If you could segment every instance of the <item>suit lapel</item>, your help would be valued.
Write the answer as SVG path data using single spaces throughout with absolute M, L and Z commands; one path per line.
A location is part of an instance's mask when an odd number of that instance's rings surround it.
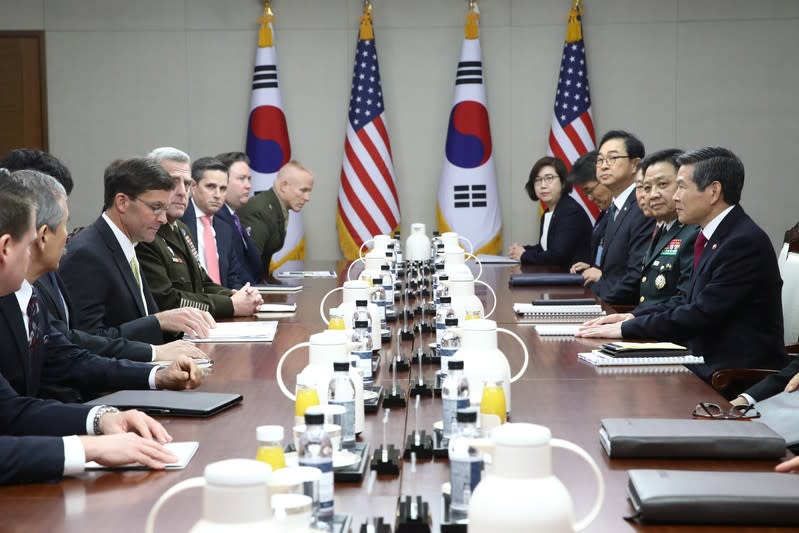
M 684 226 L 679 223 L 679 221 L 675 221 L 670 229 L 660 236 L 657 242 L 653 242 L 651 243 L 644 261 L 644 268 L 648 267 L 660 254 L 664 247 L 681 232 Z
M 689 293 L 692 296 L 697 279 L 703 272 L 708 264 L 713 258 L 718 247 L 722 245 L 726 237 L 729 233 L 730 229 L 734 228 L 743 211 L 739 205 L 736 205 L 724 218 L 716 229 L 711 237 L 706 244 L 703 252 L 697 267 L 692 274 Z
M 617 231 L 630 211 L 632 203 L 635 202 L 635 194 L 633 190 L 628 196 L 627 199 L 617 214 L 615 220 L 611 217 L 608 221 L 604 239 L 606 249 L 612 241 Z
M 15 294 L 13 293 L 0 298 L 0 311 L 3 315 L 8 328 L 11 330 L 17 347 L 16 354 L 20 368 L 24 369 L 25 380 L 27 389 L 29 385 L 31 362 L 30 346 L 28 340 L 28 336 L 17 298 Z
M 198 241 L 197 220 L 194 208 L 194 204 L 190 200 L 182 218 L 182 220 L 187 227 L 195 246 Z
M 142 293 L 134 277 L 129 263 L 126 259 L 123 251 L 112 230 L 102 217 L 98 222 L 98 230 L 111 254 L 113 260 L 138 309 L 141 316 L 147 316 L 142 298 Z M 144 279 L 142 273 L 142 281 Z

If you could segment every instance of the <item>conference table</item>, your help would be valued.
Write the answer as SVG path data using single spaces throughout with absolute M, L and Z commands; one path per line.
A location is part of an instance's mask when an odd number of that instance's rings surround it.
M 256 450 L 255 427 L 274 423 L 286 428 L 286 444 L 291 440 L 294 404 L 279 391 L 275 374 L 278 358 L 288 349 L 326 327 L 319 314 L 319 301 L 327 291 L 343 283 L 347 263 L 335 262 L 336 279 L 304 279 L 301 293 L 265 296 L 267 302 L 297 302 L 297 312 L 280 318 L 273 343 L 202 344 L 215 363 L 200 390 L 242 393 L 243 403 L 207 419 L 158 417 L 176 441 L 200 441 L 199 449 L 187 468 L 177 471 L 95 471 L 58 482 L 0 487 L 0 532 L 142 532 L 151 506 L 171 485 L 201 475 L 206 464 L 229 458 L 254 458 Z M 606 417 L 644 417 L 689 418 L 693 408 L 700 401 L 724 402 L 720 395 L 690 372 L 663 374 L 600 374 L 595 368 L 578 360 L 577 353 L 597 347 L 602 341 L 562 337 L 540 338 L 532 326 L 519 322 L 512 310 L 512 302 L 529 302 L 535 298 L 584 297 L 590 294 L 580 287 L 510 288 L 507 280 L 520 266 L 486 266 L 482 278 L 496 290 L 498 305 L 493 317 L 500 326 L 514 331 L 525 341 L 531 357 L 524 376 L 512 386 L 512 422 L 529 422 L 549 427 L 554 437 L 570 441 L 585 449 L 600 467 L 607 489 L 599 517 L 585 530 L 595 532 L 642 531 L 696 531 L 698 526 L 644 525 L 623 520 L 633 512 L 626 498 L 628 468 L 656 468 L 731 471 L 772 471 L 775 461 L 675 460 L 609 460 L 597 438 L 600 420 Z M 400 476 L 378 476 L 371 495 L 367 497 L 367 476 L 359 483 L 335 483 L 335 511 L 352 515 L 353 532 L 369 517 L 382 517 L 393 526 L 398 498 L 415 492 L 429 504 L 433 531 L 438 531 L 441 521 L 441 484 L 449 479 L 446 458 L 418 462 L 415 476 L 411 476 L 410 462 L 403 462 Z M 571 453 L 553 449 L 553 470 L 571 493 L 577 519 L 587 513 L 597 495 L 590 467 Z M 202 516 L 201 490 L 195 489 L 178 495 L 160 512 L 155 531 L 186 531 Z M 416 423 L 412 400 L 406 409 L 390 409 L 387 442 L 401 448 Z M 366 416 L 366 428 L 360 439 L 375 449 L 383 440 L 383 408 Z M 422 398 L 418 426 L 428 431 L 441 416 L 441 399 Z M 284 377 L 291 388 L 296 375 L 307 363 L 307 350 L 297 350 L 284 364 Z M 499 348 L 505 353 L 514 372 L 521 367 L 522 353 L 517 343 L 506 335 L 499 335 Z M 391 347 L 384 344 L 382 364 L 376 381 L 390 388 L 391 377 L 386 356 Z M 701 531 L 779 531 L 783 528 L 704 526 Z M 290 265 L 292 270 L 333 268 L 333 261 Z M 409 380 L 417 377 L 417 365 L 398 375 L 407 390 Z M 424 377 L 432 380 L 437 366 L 425 365 Z M 330 298 L 328 308 L 341 302 L 339 294 Z M 478 294 L 487 304 L 491 297 L 478 288 Z

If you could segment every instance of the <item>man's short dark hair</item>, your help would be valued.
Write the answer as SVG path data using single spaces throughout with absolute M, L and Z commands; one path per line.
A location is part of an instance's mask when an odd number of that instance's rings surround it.
M 239 162 L 245 162 L 249 167 L 250 163 L 250 158 L 243 152 L 237 151 L 232 152 L 220 153 L 215 157 L 220 161 L 226 166 L 228 170 L 234 163 Z
M 534 189 L 534 181 L 543 167 L 550 166 L 554 168 L 560 180 L 562 189 L 562 194 L 568 194 L 572 189 L 571 184 L 566 181 L 567 170 L 563 161 L 557 158 L 549 156 L 545 156 L 536 161 L 531 170 L 527 181 L 525 185 L 525 189 L 529 197 L 534 201 L 539 201 Z
M 202 157 L 193 162 L 191 166 L 191 172 L 192 178 L 198 185 L 204 177 L 205 172 L 213 170 L 221 171 L 227 175 L 228 173 L 228 167 L 220 160 L 214 157 Z
M 642 160 L 640 165 L 643 173 L 645 175 L 649 167 L 657 163 L 666 162 L 672 165 L 676 171 L 679 167 L 678 159 L 684 152 L 683 150 L 675 148 L 669 148 L 671 149 L 666 149 L 655 152 L 648 155 Z
M 623 130 L 610 130 L 602 138 L 598 146 L 600 147 L 610 140 L 615 139 L 621 139 L 624 141 L 627 154 L 632 159 L 645 157 L 645 147 L 641 140 L 631 133 Z
M 729 205 L 739 204 L 744 182 L 745 173 L 743 163 L 731 150 L 721 147 L 706 147 L 685 153 L 676 160 L 681 165 L 695 165 L 692 179 L 699 191 L 703 191 L 706 187 L 714 181 L 721 183 L 723 200 Z
M 54 178 L 63 186 L 66 191 L 67 195 L 71 194 L 74 185 L 71 173 L 67 167 L 57 158 L 49 153 L 34 149 L 21 148 L 12 150 L 6 154 L 0 162 L 0 166 L 5 168 L 12 172 L 19 170 L 36 170 Z
M 568 182 L 582 186 L 588 183 L 596 180 L 596 165 L 597 151 L 593 150 L 576 159 L 573 164 L 567 180 Z
M 151 190 L 159 190 L 172 191 L 175 186 L 173 180 L 165 170 L 151 158 L 133 158 L 124 160 L 116 160 L 107 167 L 104 174 L 104 209 L 108 209 L 113 206 L 115 195 L 122 193 L 132 199 L 136 199 L 140 195 Z
M 31 228 L 36 207 L 33 191 L 23 183 L 10 179 L 8 172 L 0 171 L 0 236 L 9 234 L 14 241 L 20 241 Z

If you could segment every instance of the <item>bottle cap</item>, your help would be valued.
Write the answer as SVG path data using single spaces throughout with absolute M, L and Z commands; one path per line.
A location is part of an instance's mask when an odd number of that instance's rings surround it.
M 440 236 L 440 232 L 438 231 L 433 231 L 433 236 Z
M 274 425 L 264 425 L 256 428 L 256 439 L 259 441 L 282 441 L 284 437 L 284 429 L 282 426 Z
M 354 324 L 355 329 L 368 328 L 368 321 L 364 320 L 356 320 Z
M 388 264 L 385 264 L 381 265 L 381 270 L 390 271 L 390 266 Z
M 368 303 L 367 300 L 362 300 L 358 299 L 360 300 L 356 300 L 355 305 L 356 303 L 356 307 L 366 307 Z
M 459 423 L 476 423 L 477 419 L 478 412 L 475 408 L 457 409 L 456 416 L 456 421 Z M 308 415 L 306 413 L 306 424 Z
M 315 425 L 323 425 L 324 423 L 325 417 L 324 413 L 318 412 L 310 412 L 309 413 L 307 409 L 304 418 L 306 426 Z
M 444 264 L 442 263 L 437 263 L 434 265 L 435 269 L 436 270 L 444 270 Z
M 449 276 L 446 274 L 441 274 L 439 277 L 439 282 L 443 281 L 447 281 L 449 280 Z M 443 266 L 442 267 L 443 269 Z
M 458 324 L 458 318 L 456 317 L 446 317 L 445 320 L 445 325 L 448 326 L 457 326 Z
M 334 371 L 349 371 L 350 366 L 349 362 L 335 362 L 334 361 L 333 366 Z
M 372 277 L 373 284 L 377 285 L 382 286 L 382 277 L 374 277 L 373 279 Z
M 451 303 L 451 296 L 443 295 L 440 297 L 440 301 L 443 305 L 443 303 Z
M 393 242 L 389 242 L 387 246 L 388 249 L 393 250 L 395 247 L 395 243 Z
M 447 362 L 447 367 L 448 369 L 457 370 L 463 370 L 464 366 L 464 364 L 463 360 L 451 360 Z
M 393 254 L 394 255 L 392 251 L 386 251 L 385 254 L 386 257 L 389 258 L 393 258 Z M 390 245 L 390 248 L 394 246 L 392 245 Z

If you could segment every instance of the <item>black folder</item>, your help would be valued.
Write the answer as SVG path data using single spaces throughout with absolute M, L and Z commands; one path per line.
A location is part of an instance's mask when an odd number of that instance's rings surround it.
M 509 281 L 510 286 L 542 286 L 546 285 L 555 286 L 568 286 L 573 285 L 582 286 L 584 282 L 583 278 L 581 274 L 560 273 L 519 273 L 515 274 L 511 274 Z
M 110 405 L 123 410 L 132 409 L 137 409 L 151 415 L 204 417 L 208 417 L 239 403 L 244 399 L 241 394 L 192 391 L 142 390 L 123 390 L 100 397 L 85 403 L 89 405 Z

